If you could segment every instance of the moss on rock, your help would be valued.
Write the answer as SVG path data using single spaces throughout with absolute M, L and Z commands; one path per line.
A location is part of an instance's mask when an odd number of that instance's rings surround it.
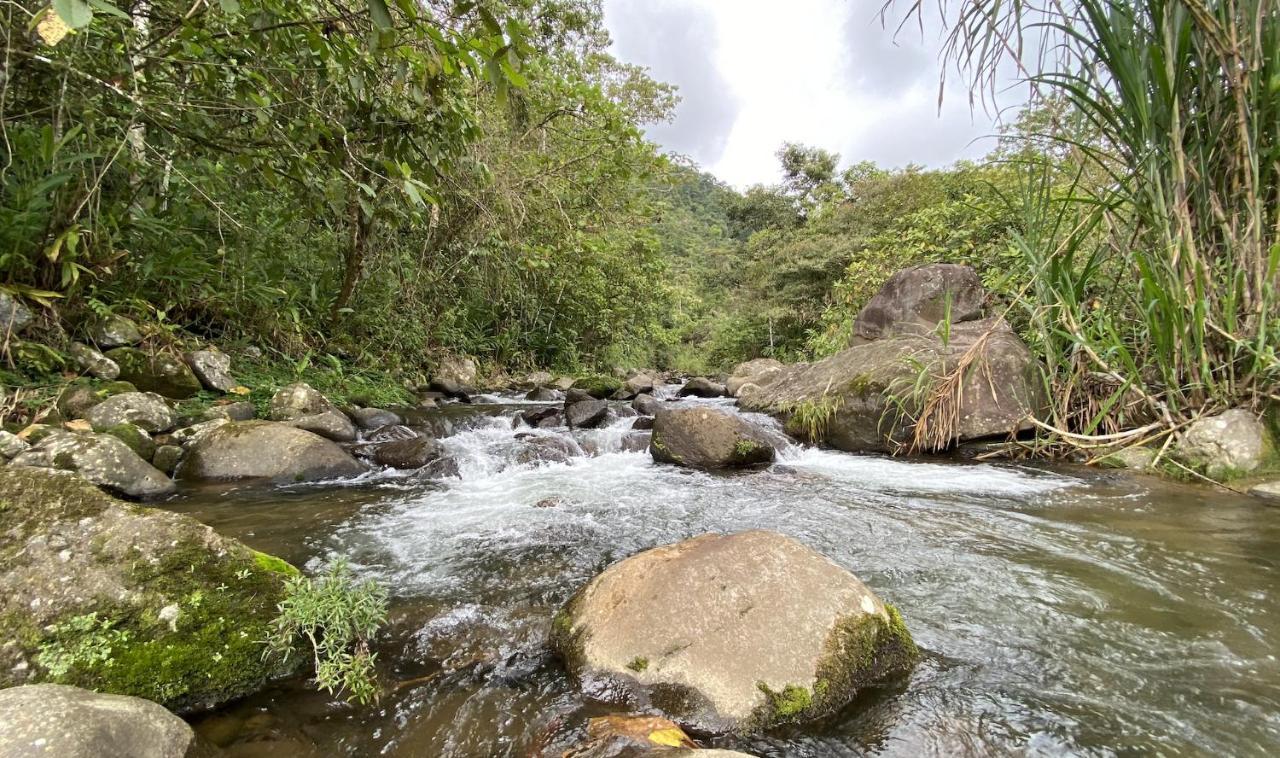
M 583 390 L 597 399 L 607 399 L 623 388 L 624 383 L 620 380 L 602 375 L 594 375 L 581 378 L 574 382 L 571 388 Z
M 285 670 L 280 662 L 264 658 L 264 644 L 287 578 L 297 570 L 282 560 L 252 550 L 180 514 L 136 507 L 108 496 L 78 478 L 32 469 L 0 469 L 0 496 L 11 506 L 0 513 L 0 555 L 6 568 L 0 575 L 0 633 L 17 643 L 0 650 L 0 687 L 46 681 L 150 699 L 178 712 L 207 708 L 252 692 Z M 31 614 L 32 599 L 42 600 Z M 74 623 L 91 616 L 93 623 Z

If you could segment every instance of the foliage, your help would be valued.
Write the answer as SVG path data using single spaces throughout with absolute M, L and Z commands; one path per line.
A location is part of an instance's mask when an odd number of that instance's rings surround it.
M 37 663 L 44 668 L 50 678 L 56 681 L 61 679 L 78 667 L 98 667 L 111 665 L 113 647 L 128 641 L 129 632 L 115 628 L 115 621 L 97 616 L 97 611 L 68 618 L 54 625 L 49 638 L 41 644 L 36 659 Z
M 325 691 L 362 704 L 373 702 L 378 696 L 376 654 L 370 650 L 370 643 L 387 617 L 387 590 L 372 581 L 356 582 L 346 561 L 339 560 L 331 564 L 326 573 L 317 578 L 298 576 L 288 579 L 272 634 L 268 641 L 270 651 L 287 657 L 294 654 L 300 638 L 304 639 L 312 657 L 317 685 Z

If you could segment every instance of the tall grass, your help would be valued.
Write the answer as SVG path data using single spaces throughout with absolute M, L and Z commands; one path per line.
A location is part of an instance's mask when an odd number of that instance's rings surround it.
M 1156 419 L 1170 428 L 1210 409 L 1280 399 L 1278 268 L 1280 264 L 1280 4 L 1272 0 L 1056 0 L 1034 5 L 1018 0 L 940 0 L 941 13 L 948 30 L 943 57 L 970 82 L 974 94 L 990 95 L 1012 66 L 1040 97 L 1065 100 L 1087 126 L 1046 135 L 1068 149 L 1080 171 L 1066 188 L 1031 184 L 1022 229 L 1015 241 L 1033 276 L 1024 299 L 1058 399 L 1056 418 L 1079 432 L 1112 431 Z M 919 0 L 909 6 L 907 17 L 925 12 Z

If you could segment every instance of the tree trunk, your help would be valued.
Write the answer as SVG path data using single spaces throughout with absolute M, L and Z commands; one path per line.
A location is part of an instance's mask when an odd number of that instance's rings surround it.
M 366 255 L 368 240 L 372 230 L 373 222 L 372 218 L 367 218 L 359 202 L 358 196 L 359 188 L 354 188 L 348 209 L 351 232 L 350 243 L 345 253 L 343 281 L 339 293 L 332 306 L 330 317 L 330 327 L 336 325 L 342 310 L 348 306 L 361 276 Z

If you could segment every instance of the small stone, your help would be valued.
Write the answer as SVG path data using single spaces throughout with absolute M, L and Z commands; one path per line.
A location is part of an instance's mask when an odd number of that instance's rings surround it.
M 375 429 L 385 426 L 401 424 L 402 420 L 396 413 L 377 408 L 356 408 L 351 411 L 351 417 L 362 429 L 369 430 Z
M 252 420 L 256 414 L 256 406 L 250 401 L 239 401 L 214 405 L 206 409 L 201 416 L 205 420 L 212 420 L 218 418 L 222 418 L 232 421 L 245 421 Z
M 214 391 L 227 393 L 239 385 L 230 374 L 230 357 L 217 349 L 207 349 L 186 353 L 184 359 L 196 377 L 205 388 Z
M 93 347 L 80 343 L 73 343 L 69 350 L 69 355 L 76 366 L 84 373 L 96 378 L 106 380 L 114 380 L 118 378 L 120 371 L 118 364 Z

